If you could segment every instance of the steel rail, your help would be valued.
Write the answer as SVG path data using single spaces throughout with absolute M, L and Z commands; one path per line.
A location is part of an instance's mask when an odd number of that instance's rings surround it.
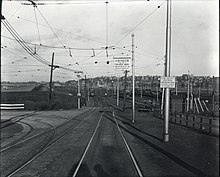
M 120 133 L 125 145 L 130 156 L 135 167 L 135 169 L 136 169 L 139 176 L 139 177 L 143 177 L 143 175 L 141 171 L 139 166 L 138 165 L 137 161 L 136 161 L 134 156 L 125 138 L 121 130 L 117 121 L 115 117 L 114 111 L 113 110 L 113 114 L 112 114 L 118 129 Z
M 37 153 L 31 158 L 22 165 L 15 170 L 11 172 L 9 172 L 11 173 L 6 176 L 9 177 L 10 177 L 14 175 L 22 169 L 32 162 L 38 157 L 54 145 L 58 142 L 74 129 L 81 125 L 83 123 L 88 119 L 90 118 L 88 114 L 88 117 L 82 121 L 77 125 L 73 127 L 72 127 L 69 129 L 58 138 L 54 141 L 50 143 L 50 141 Z M 56 128 L 51 129 L 54 130 L 54 134 L 56 132 L 56 130 L 55 132 Z M 92 109 L 92 110 L 93 111 L 95 108 Z
M 34 129 L 33 126 L 27 123 L 23 122 L 20 122 L 18 123 L 26 125 L 31 129 L 25 133 L 25 134 L 20 137 L 19 137 L 13 141 L 8 143 L 5 144 L 7 145 L 1 146 L 1 148 L 0 152 L 1 152 L 5 151 L 3 150 L 5 149 L 20 141 L 29 135 L 33 130 Z
M 14 124 L 20 121 L 21 120 L 22 120 L 31 116 L 35 114 L 37 111 L 35 111 L 31 113 L 22 114 L 24 115 L 15 116 L 1 122 L 1 126 L 0 129 L 2 129 L 9 126 Z M 13 121 L 11 123 L 7 124 L 7 122 L 10 122 L 8 121 Z
M 59 127 L 75 119 L 76 117 L 81 116 L 84 114 L 88 114 L 87 113 L 94 110 L 94 107 L 91 111 L 90 109 L 89 111 L 84 113 L 72 118 L 73 119 L 70 119 L 56 126 L 52 127 L 47 130 L 43 132 L 41 132 L 32 136 L 28 137 L 28 138 L 18 142 L 12 145 L 7 147 L 0 150 L 1 153 L 13 147 L 29 140 L 44 134 L 49 132 L 50 131 L 51 131 L 58 128 Z
M 102 115 L 101 115 L 96 127 L 90 139 L 84 152 L 76 168 L 72 177 L 76 177 L 77 174 L 84 159 L 87 152 L 89 148 L 96 133 L 102 119 L 104 113 L 103 111 Z

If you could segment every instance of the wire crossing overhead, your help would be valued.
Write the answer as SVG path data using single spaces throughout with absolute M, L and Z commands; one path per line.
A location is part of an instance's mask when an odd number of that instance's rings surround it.
M 50 63 L 39 55 L 29 46 L 27 44 L 16 31 L 5 18 L 2 20 L 1 21 L 2 23 L 9 32 L 24 50 L 29 54 L 35 59 L 45 65 L 50 66 Z M 77 70 L 70 69 L 62 66 L 59 66 L 59 68 L 69 71 L 79 71 Z
M 27 45 L 26 43 L 16 31 L 10 24 L 6 19 L 0 21 L 2 22 L 2 23 L 9 32 L 14 38 L 21 46 L 24 50 L 34 58 L 43 64 L 48 65 L 49 65 L 49 62 L 40 56 L 36 53 L 35 52 L 32 48 Z

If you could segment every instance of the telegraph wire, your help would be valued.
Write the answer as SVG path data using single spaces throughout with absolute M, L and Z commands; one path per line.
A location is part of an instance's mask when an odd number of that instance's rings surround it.
M 36 5 L 92 5 L 101 4 L 104 2 L 100 1 L 65 1 L 67 2 L 63 1 L 58 2 L 60 1 L 56 2 L 48 2 L 40 3 L 36 3 Z M 142 2 L 151 1 L 149 0 L 130 0 L 122 1 L 124 0 L 118 1 L 114 0 L 116 1 L 110 3 L 131 3 Z M 22 3 L 22 5 L 33 5 L 30 3 Z M 12 1 L 17 1 L 15 0 L 9 0 Z
M 156 8 L 149 14 L 141 21 L 134 27 L 124 36 L 117 42 L 116 42 L 114 46 L 115 46 L 121 42 L 123 40 L 131 33 L 135 30 L 143 23 L 157 11 L 166 1 L 167 0 L 163 1 L 159 6 L 156 7 L 158 8 Z
M 34 9 L 35 18 L 36 22 L 37 29 L 39 41 L 40 45 L 41 43 L 41 41 L 39 27 L 37 18 L 36 9 L 35 10 L 36 6 L 33 7 Z M 39 48 L 38 49 L 39 51 Z
M 18 55 L 18 54 L 14 52 L 6 46 L 3 47 L 3 45 L 1 48 L 6 50 L 6 52 L 9 52 L 16 56 L 20 58 L 24 58 L 24 56 Z
M 101 48 L 103 47 L 97 48 L 82 48 L 72 47 L 68 47 L 68 49 L 65 47 L 66 48 L 62 47 L 59 47 L 47 45 L 41 44 L 36 44 L 24 41 L 24 43 L 32 45 L 36 45 L 40 47 L 42 47 L 54 49 L 64 49 L 68 50 L 69 49 L 83 51 L 95 51 L 100 50 L 104 51 L 106 49 Z M 3 37 L 11 40 L 17 40 L 4 35 L 0 35 Z M 69 51 L 68 52 L 69 54 Z
M 41 62 L 42 64 L 49 65 L 49 62 L 44 59 L 38 55 L 36 54 L 34 54 L 34 52 L 25 42 L 21 37 L 9 23 L 6 19 L 2 20 L 1 21 L 6 28 L 11 34 L 15 39 L 24 49 L 26 51 L 33 57 L 37 60 Z
M 34 58 L 43 64 L 47 65 L 48 67 L 50 64 L 50 63 L 37 54 L 35 54 L 33 50 L 29 47 L 21 37 L 9 23 L 6 19 L 2 20 L 1 21 L 6 28 L 11 34 L 15 39 L 24 49 L 27 53 L 28 53 Z M 61 68 L 65 70 L 72 71 L 77 71 L 75 70 L 71 70 L 73 69 L 66 68 L 62 66 L 59 66 L 59 68 Z
M 96 42 L 101 44 L 105 44 L 105 43 L 98 40 L 87 37 L 80 35 L 75 35 L 78 37 L 84 38 L 88 40 Z M 53 27 L 50 27 L 54 30 L 59 31 L 65 33 L 66 33 L 71 36 L 74 35 L 76 34 L 72 34 L 72 32 L 63 31 L 63 30 Z M 36 22 L 29 20 L 19 16 L 16 16 L 17 18 L 22 20 L 27 21 L 27 22 L 36 24 Z M 38 23 L 38 25 L 43 26 L 49 28 L 51 28 L 47 25 L 43 25 L 45 24 Z M 5 14 L 11 14 L 9 13 L 5 12 L 7 13 Z
M 12 19 L 21 7 L 21 3 L 20 5 L 16 10 L 11 16 L 9 19 L 9 21 Z
M 63 47 L 63 48 L 67 50 L 68 54 L 68 56 L 70 56 L 72 59 L 73 57 L 69 55 L 69 53 L 68 49 L 66 47 L 59 38 L 55 32 L 46 19 L 40 11 L 36 5 L 36 7 L 37 9 L 40 14 L 50 28 L 56 37 L 59 41 Z

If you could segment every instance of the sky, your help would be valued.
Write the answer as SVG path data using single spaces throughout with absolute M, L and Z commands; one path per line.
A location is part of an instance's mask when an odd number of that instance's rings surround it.
M 53 70 L 53 80 L 64 82 L 69 80 L 76 79 L 78 75 L 90 77 L 103 76 L 123 76 L 123 71 L 114 69 L 114 56 L 131 56 L 132 44 L 132 39 L 131 35 L 134 34 L 134 47 L 135 75 L 139 76 L 154 75 L 164 75 L 164 69 L 165 42 L 166 18 L 166 1 L 154 0 L 147 1 L 141 0 L 108 0 L 108 4 L 103 0 L 78 1 L 74 0 L 70 1 L 36 1 L 38 7 L 34 7 L 27 1 L 8 1 L 4 0 L 2 12 L 6 20 L 1 25 L 1 81 L 20 81 L 24 82 L 31 81 L 49 81 L 50 77 L 50 66 L 52 59 L 52 53 L 54 53 L 54 65 L 61 67 Z M 219 76 L 219 4 L 218 0 L 172 0 L 171 15 L 171 76 L 178 76 L 188 73 L 197 76 Z M 22 44 L 29 47 L 33 55 L 41 57 L 44 61 L 43 63 L 38 61 L 22 48 Z M 9 31 L 12 27 L 20 37 L 24 43 L 19 44 L 14 38 Z M 77 71 L 83 71 L 83 74 L 77 74 Z M 5 24 L 11 27 L 6 29 Z M 131 71 L 127 74 L 131 75 Z

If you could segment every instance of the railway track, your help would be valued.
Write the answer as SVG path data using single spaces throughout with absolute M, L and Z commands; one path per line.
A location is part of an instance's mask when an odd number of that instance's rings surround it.
M 14 124 L 16 124 L 16 123 L 21 121 L 22 120 L 31 116 L 36 115 L 34 114 L 38 111 L 35 111 L 31 113 L 21 114 L 23 115 L 14 116 L 10 118 L 3 120 L 1 120 L 1 125 L 0 129 L 2 129 Z
M 99 99 L 99 102 L 103 105 L 101 106 L 107 108 L 107 110 L 103 111 L 100 117 L 95 129 L 90 138 L 85 149 L 81 156 L 81 157 L 74 170 L 71 176 L 73 177 L 90 175 L 93 176 L 93 174 L 87 174 L 81 175 L 85 172 L 83 172 L 84 168 L 83 164 L 89 164 L 91 163 L 91 159 L 95 158 L 97 158 L 90 154 L 94 152 L 93 148 L 97 145 L 95 141 L 98 141 L 94 139 L 100 138 L 100 134 L 105 134 L 106 132 L 107 131 L 111 131 L 111 133 L 107 135 L 110 136 L 114 136 L 113 139 L 117 139 L 117 143 L 121 144 L 120 145 L 121 151 L 117 153 L 119 153 L 123 150 L 123 156 L 128 156 L 123 159 L 127 159 L 129 160 L 123 163 L 130 164 L 127 166 L 131 166 L 132 170 L 133 170 L 131 173 L 136 176 L 141 177 L 143 177 L 143 175 L 135 157 L 130 147 L 128 142 L 123 134 L 118 122 L 116 118 L 115 119 L 114 111 L 110 109 L 109 103 L 102 99 Z M 108 126 L 106 131 L 106 129 L 104 121 L 110 121 L 107 119 L 111 119 L 115 124 L 110 128 Z M 101 169 L 105 168 L 106 169 L 108 167 L 102 167 L 100 165 L 93 165 L 93 161 L 89 168 L 93 166 L 95 166 L 94 169 L 100 172 L 100 167 Z M 118 170 L 121 171 L 119 176 L 124 174 L 122 172 L 122 171 L 126 171 L 122 165 Z M 111 173 L 103 171 L 102 175 L 103 175 L 107 176 Z M 104 129 L 98 131 L 98 129 L 101 125 L 105 127 Z M 105 140 L 107 139 L 104 136 L 104 145 L 106 141 L 112 141 L 112 139 Z M 106 118 L 106 113 L 107 113 L 112 115 Z M 96 176 L 100 176 L 99 172 L 97 172 Z M 113 175 L 118 176 L 118 174 L 112 174 L 110 175 Z M 103 144 L 99 144 L 99 146 L 103 146 Z M 119 162 L 116 166 L 120 166 Z M 113 127 L 114 131 L 113 132 L 111 130 Z M 101 159 L 97 160 L 98 161 Z
M 94 97 L 94 104 L 95 106 L 92 111 L 87 113 L 82 116 L 78 116 L 72 123 L 68 121 L 65 125 L 63 123 L 62 127 L 51 128 L 51 131 L 45 139 L 45 145 L 36 153 L 21 165 L 10 171 L 6 176 L 14 176 L 18 177 L 23 176 L 26 174 L 33 174 L 29 176 L 34 176 L 38 175 L 43 176 L 85 177 L 94 176 L 104 177 L 117 176 L 135 176 L 139 177 L 155 175 L 171 174 L 176 174 L 188 176 L 208 176 L 189 162 L 182 159 L 177 155 L 164 148 L 166 145 L 159 143 L 155 143 L 161 141 L 160 139 L 141 129 L 134 124 L 121 112 L 115 109 L 110 100 L 99 97 Z M 167 168 L 161 167 L 162 163 L 165 167 L 168 163 L 172 167 L 174 173 L 167 171 Z M 51 157 L 49 165 L 42 164 L 46 162 L 48 157 Z M 20 146 L 24 143 L 27 144 L 28 140 L 24 140 L 17 145 Z M 38 173 L 34 173 L 37 169 Z M 35 139 L 35 137 L 29 139 Z
M 47 130 L 34 135 L 16 142 L 16 143 L 10 145 L 2 149 L 1 150 L 1 155 L 3 160 L 5 164 L 10 164 L 10 156 L 13 151 L 20 151 L 19 154 L 22 153 L 22 146 L 31 146 L 28 144 L 34 144 L 34 141 L 39 141 L 39 139 L 43 139 L 41 141 L 43 145 L 39 148 L 37 150 L 35 149 L 36 153 L 35 153 L 18 164 L 16 165 L 12 165 L 10 166 L 14 168 L 9 172 L 6 170 L 3 170 L 2 174 L 9 177 L 11 176 L 15 176 L 16 174 L 17 173 L 25 167 L 32 162 L 43 153 L 49 149 L 50 147 L 54 145 L 70 132 L 72 130 L 77 127 L 85 121 L 86 119 L 79 121 L 78 119 L 77 123 L 73 121 L 83 116 L 87 116 L 93 112 L 94 108 L 65 122 L 61 124 L 54 127 L 51 127 Z M 75 125 L 71 125 L 72 123 L 76 123 Z M 7 158 L 7 157 L 9 153 L 9 158 Z M 18 155 L 17 158 L 19 158 Z M 4 169 L 4 165 L 3 168 Z
M 182 166 L 182 168 L 186 169 L 188 172 L 196 176 L 207 176 L 207 175 L 197 168 L 190 164 L 190 163 L 183 160 L 179 157 L 175 155 L 170 152 L 163 149 L 163 147 L 159 146 L 158 146 L 144 138 L 145 137 L 147 136 L 159 140 L 157 141 L 161 141 L 162 140 L 148 133 L 136 128 L 134 124 L 133 126 L 130 122 L 130 120 L 122 116 L 119 115 L 121 114 L 115 114 L 113 111 L 113 116 L 115 120 L 115 123 L 120 130 L 118 130 L 122 133 L 123 131 L 125 134 L 129 134 L 139 141 L 141 143 L 146 143 L 148 147 L 152 148 L 153 150 L 157 151 L 157 153 L 164 155 L 169 159 L 179 166 Z M 141 167 L 138 166 L 136 169 L 140 172 L 139 176 L 143 175 L 141 171 Z M 108 103 L 109 105 L 114 107 L 111 102 L 110 103 L 108 99 Z M 108 116 L 111 116 L 111 113 L 107 113 Z M 134 162 L 134 164 L 139 164 L 136 162 Z M 143 165 L 142 168 L 143 169 L 144 169 Z

